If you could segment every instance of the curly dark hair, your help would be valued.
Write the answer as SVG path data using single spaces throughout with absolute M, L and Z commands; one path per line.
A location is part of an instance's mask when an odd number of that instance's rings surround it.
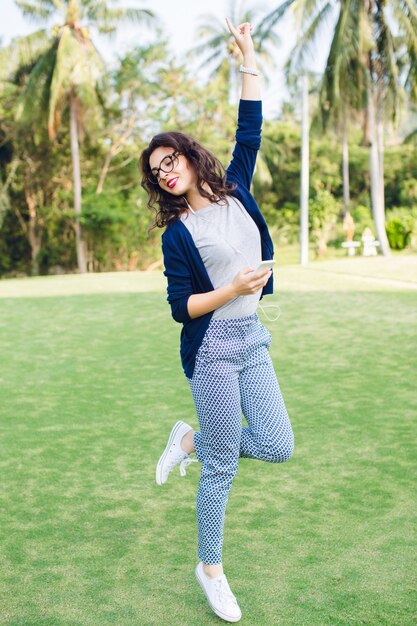
M 179 220 L 180 216 L 187 208 L 184 196 L 175 196 L 166 191 L 159 186 L 151 183 L 148 177 L 151 173 L 149 161 L 151 153 L 158 147 L 170 147 L 185 156 L 197 175 L 197 187 L 200 194 L 212 202 L 217 202 L 225 200 L 226 195 L 235 189 L 235 185 L 227 182 L 224 168 L 220 162 L 211 152 L 189 136 L 180 132 L 168 132 L 155 135 L 150 142 L 148 147 L 144 149 L 139 159 L 139 168 L 142 174 L 141 186 L 149 193 L 148 208 L 156 212 L 153 228 L 166 226 L 172 222 Z M 203 183 L 207 183 L 214 194 L 211 194 L 203 188 Z

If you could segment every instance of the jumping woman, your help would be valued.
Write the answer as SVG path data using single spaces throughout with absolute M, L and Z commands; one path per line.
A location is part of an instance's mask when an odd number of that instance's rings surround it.
M 236 141 L 231 162 L 226 172 L 215 156 L 189 136 L 176 131 L 155 135 L 141 156 L 142 185 L 149 193 L 149 208 L 157 207 L 155 226 L 166 227 L 162 237 L 165 273 L 168 283 L 168 299 L 174 320 L 182 324 L 180 353 L 182 364 L 195 404 L 200 430 L 196 433 L 191 426 L 179 420 L 174 426 L 156 468 L 156 483 L 164 484 L 173 468 L 180 464 L 181 475 L 185 475 L 185 467 L 194 460 L 202 463 L 196 506 L 198 529 L 198 564 L 194 572 L 213 611 L 225 621 L 236 622 L 241 618 L 241 612 L 223 571 L 222 562 L 223 529 L 227 502 L 240 457 L 278 463 L 286 462 L 293 453 L 293 432 L 269 354 L 271 335 L 259 320 L 256 311 L 261 297 L 272 292 L 272 271 L 259 265 L 273 258 L 273 247 L 266 223 L 250 191 L 251 181 L 260 144 L 262 117 L 259 80 L 250 24 L 245 23 L 235 27 L 227 18 L 227 24 L 243 56 L 241 99 L 239 105 Z M 242 412 L 248 425 L 242 427 Z

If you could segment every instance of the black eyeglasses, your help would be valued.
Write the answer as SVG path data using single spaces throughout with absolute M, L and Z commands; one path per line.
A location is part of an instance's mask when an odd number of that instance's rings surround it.
M 168 173 L 172 171 L 177 165 L 179 161 L 178 155 L 181 153 L 176 151 L 171 154 L 166 156 L 162 159 L 158 168 L 153 168 L 148 176 L 149 182 L 154 185 L 158 185 L 161 179 L 160 176 L 160 172 Z

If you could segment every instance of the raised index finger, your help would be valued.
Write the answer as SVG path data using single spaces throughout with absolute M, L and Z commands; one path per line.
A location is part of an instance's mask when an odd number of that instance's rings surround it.
M 240 34 L 239 33 L 232 23 L 228 17 L 225 18 L 230 32 L 236 37 Z

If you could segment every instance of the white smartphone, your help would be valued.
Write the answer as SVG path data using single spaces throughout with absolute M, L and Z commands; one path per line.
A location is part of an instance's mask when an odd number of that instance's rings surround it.
M 269 260 L 265 260 L 260 263 L 256 269 L 255 272 L 256 273 L 266 270 L 271 270 L 275 264 L 275 260 L 271 260 L 273 259 Z

